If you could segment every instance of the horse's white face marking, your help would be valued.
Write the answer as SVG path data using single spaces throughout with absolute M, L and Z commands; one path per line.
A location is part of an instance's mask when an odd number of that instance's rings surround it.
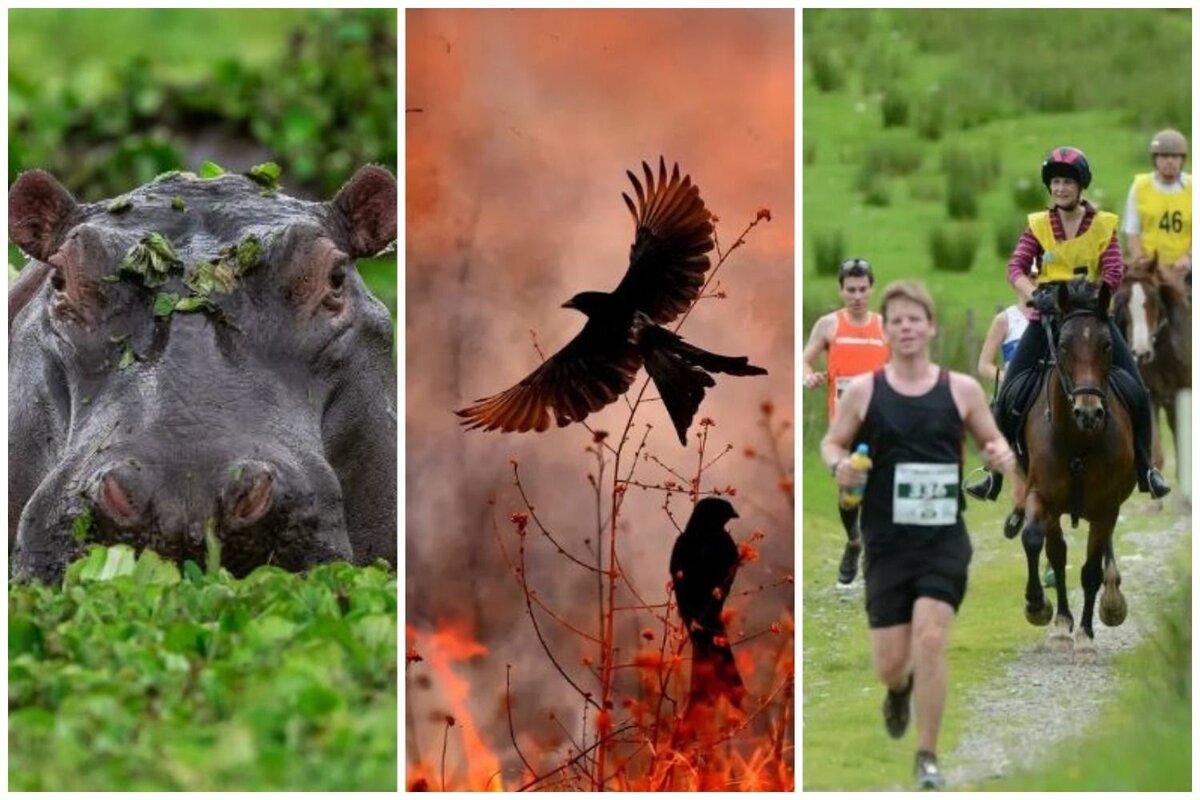
M 1128 308 L 1131 322 L 1131 337 L 1130 346 L 1134 356 L 1138 357 L 1148 354 L 1152 351 L 1153 344 L 1151 340 L 1147 309 L 1148 299 L 1143 287 L 1140 283 L 1134 282 L 1131 287 L 1131 294 Z

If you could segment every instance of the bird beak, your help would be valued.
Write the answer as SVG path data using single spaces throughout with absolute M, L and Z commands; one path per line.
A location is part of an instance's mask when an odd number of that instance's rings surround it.
M 740 518 L 740 515 L 735 511 L 731 511 L 732 515 L 732 518 Z
M 571 309 L 575 308 L 574 302 L 571 300 L 567 300 L 569 301 L 564 302 L 561 307 L 564 308 Z

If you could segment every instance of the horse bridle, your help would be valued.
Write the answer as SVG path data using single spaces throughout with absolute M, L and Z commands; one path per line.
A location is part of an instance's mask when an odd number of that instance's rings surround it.
M 1094 396 L 1100 398 L 1101 406 L 1107 416 L 1107 393 L 1103 387 L 1089 384 L 1078 386 L 1072 386 L 1069 378 L 1059 362 L 1053 340 L 1051 340 L 1051 356 L 1050 363 L 1058 374 L 1060 385 L 1067 397 L 1072 401 L 1081 396 Z M 1069 320 L 1079 317 L 1088 316 L 1100 318 L 1096 311 L 1086 310 L 1076 310 L 1070 312 L 1059 320 L 1059 338 L 1061 342 L 1062 329 Z M 1047 414 L 1052 404 L 1047 402 Z

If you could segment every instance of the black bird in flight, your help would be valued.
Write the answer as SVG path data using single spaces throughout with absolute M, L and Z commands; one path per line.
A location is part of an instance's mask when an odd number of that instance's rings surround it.
M 693 659 L 689 700 L 711 703 L 720 695 L 726 695 L 737 705 L 745 691 L 727 636 L 726 627 L 721 618 L 725 602 L 730 592 L 739 563 L 738 548 L 725 526 L 728 521 L 739 516 L 729 502 L 723 499 L 710 497 L 697 502 L 683 532 L 676 540 L 670 557 L 670 573 L 679 611 L 692 643 Z
M 716 385 L 711 372 L 743 376 L 766 374 L 766 369 L 749 364 L 748 358 L 717 355 L 693 346 L 665 327 L 697 300 L 710 264 L 708 254 L 714 247 L 712 217 L 688 175 L 681 179 L 677 163 L 668 178 L 664 160 L 660 158 L 657 181 L 650 166 L 643 162 L 645 188 L 634 173 L 627 171 L 637 197 L 637 204 L 626 193 L 622 195 L 635 221 L 635 235 L 625 276 L 612 292 L 583 291 L 562 305 L 583 312 L 589 319 L 579 334 L 514 387 L 456 412 L 467 428 L 509 432 L 546 431 L 552 416 L 559 427 L 578 421 L 616 400 L 629 389 L 643 364 L 657 388 L 682 444 L 707 389 Z

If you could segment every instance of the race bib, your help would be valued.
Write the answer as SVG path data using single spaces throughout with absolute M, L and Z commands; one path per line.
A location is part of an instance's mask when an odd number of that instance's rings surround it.
M 936 526 L 951 525 L 957 521 L 958 507 L 958 464 L 901 463 L 896 465 L 894 475 L 893 510 L 893 524 Z

